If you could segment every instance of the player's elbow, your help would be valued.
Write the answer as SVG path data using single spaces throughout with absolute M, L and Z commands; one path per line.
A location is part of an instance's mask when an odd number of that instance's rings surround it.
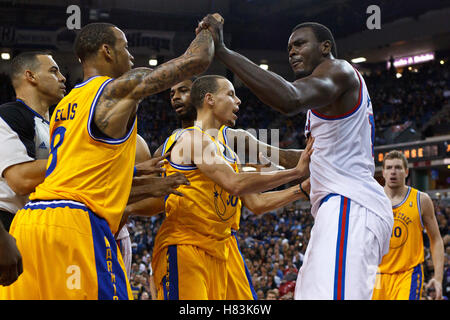
M 266 212 L 266 211 L 262 205 L 254 204 L 250 206 L 247 205 L 248 210 L 250 211 L 254 214 L 256 215 L 260 215 Z
M 283 99 L 276 101 L 277 105 L 278 106 L 271 106 L 277 109 L 278 111 L 284 115 L 288 116 L 292 116 L 297 114 L 303 110 L 302 104 L 298 97 L 296 96 L 286 95 L 288 96 L 283 97 Z
M 244 190 L 244 185 L 241 180 L 237 178 L 231 177 L 231 178 L 224 182 L 223 187 L 230 195 L 238 197 L 242 195 L 245 189 Z

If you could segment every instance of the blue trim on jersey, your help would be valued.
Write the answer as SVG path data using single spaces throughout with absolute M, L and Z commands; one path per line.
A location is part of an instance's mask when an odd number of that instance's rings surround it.
M 257 295 L 252 283 L 252 279 L 250 273 L 250 272 L 246 264 L 245 259 L 242 254 L 240 249 L 239 242 L 238 240 L 236 231 L 233 230 L 231 234 L 232 234 L 236 241 L 236 245 L 241 256 L 242 260 L 244 264 L 245 272 L 246 275 L 249 288 L 251 290 L 252 296 L 254 300 L 258 300 L 257 297 Z
M 183 165 L 177 164 L 173 162 L 169 159 L 167 159 L 170 165 L 174 168 L 178 170 L 185 170 L 183 171 L 196 170 L 197 168 L 197 166 L 193 165 Z M 195 130 L 190 128 L 188 129 L 183 129 L 177 132 L 174 139 L 172 146 L 176 143 L 181 134 L 187 131 Z M 168 137 L 164 143 L 162 151 L 162 153 L 160 154 L 164 155 L 166 151 L 166 147 L 170 137 Z
M 335 270 L 334 283 L 334 291 L 333 300 L 345 300 L 345 279 L 346 257 L 347 245 L 349 220 L 349 216 L 351 200 L 341 195 L 341 200 L 339 218 L 337 241 L 336 250 Z M 342 240 L 342 234 L 344 234 L 344 238 Z M 345 207 L 345 202 L 347 204 Z
M 236 163 L 237 160 L 236 157 L 235 158 L 233 154 L 234 159 L 233 157 L 233 159 L 228 157 L 226 154 L 226 152 L 227 148 L 230 152 L 232 152 L 231 148 L 230 148 L 226 145 L 221 142 L 222 141 L 216 141 L 219 143 L 224 147 L 224 152 L 221 152 L 224 157 L 227 161 L 232 163 Z
M 184 171 L 194 170 L 198 169 L 197 166 L 185 165 L 181 165 L 173 163 L 172 161 L 168 160 L 169 164 L 174 168 L 180 170 L 186 170 Z
M 223 130 L 223 134 L 224 140 L 226 145 L 228 145 L 227 135 L 227 131 L 229 127 L 227 126 L 225 126 Z
M 178 273 L 177 250 L 177 245 L 170 245 L 167 250 L 168 260 L 168 280 L 169 286 L 168 295 L 166 300 L 179 300 L 179 292 Z
M 420 300 L 420 293 L 422 288 L 423 274 L 421 266 L 421 264 L 420 264 L 415 267 L 411 276 L 411 287 L 410 291 L 409 300 Z
M 90 112 L 88 120 L 87 127 L 89 135 L 93 140 L 105 143 L 107 144 L 116 145 L 120 144 L 126 141 L 130 136 L 133 131 L 135 126 L 136 126 L 137 118 L 135 118 L 135 119 L 132 126 L 127 134 L 123 137 L 118 139 L 112 138 L 105 138 L 95 137 L 91 130 L 91 123 L 93 120 L 94 115 L 96 106 L 99 99 L 104 89 L 107 84 L 114 80 L 113 78 L 106 80 L 99 88 L 90 108 Z
M 66 200 L 33 200 L 29 202 L 24 206 L 24 209 L 30 209 L 34 210 L 38 209 L 57 208 L 62 208 L 67 207 L 73 209 L 80 209 L 85 211 L 87 212 L 90 210 L 84 204 L 76 201 Z
M 128 300 L 127 281 L 126 276 L 119 262 L 118 258 L 117 245 L 115 239 L 107 222 L 89 210 L 89 215 L 91 226 L 94 247 L 97 276 L 98 290 L 98 300 Z
M 41 119 L 47 124 L 49 124 L 49 121 L 48 121 L 41 115 L 34 110 L 26 104 L 23 100 L 19 99 L 16 99 L 16 101 L 21 103 L 27 108 L 36 116 Z
M 161 154 L 162 155 L 166 154 L 165 153 L 166 146 L 170 138 L 169 136 L 165 141 L 163 145 L 163 148 Z
M 417 204 L 418 210 L 420 221 L 422 228 L 423 229 L 424 227 L 422 217 L 421 207 L 420 200 L 420 193 L 421 193 L 418 189 L 417 192 Z
M 79 88 L 83 86 L 92 80 L 98 77 L 100 77 L 98 74 L 97 76 L 93 76 L 89 78 L 83 82 L 75 85 L 74 88 Z
M 217 142 L 219 142 L 224 146 L 225 150 L 228 148 L 231 153 L 233 157 L 233 159 L 230 158 L 226 156 L 226 152 L 223 153 L 224 156 L 229 162 L 236 163 L 237 159 L 236 155 L 235 154 L 228 145 L 227 132 L 227 131 L 229 128 L 228 126 L 224 126 L 222 133 L 224 140 L 225 144 L 220 141 Z
M 408 190 L 406 196 L 404 198 L 399 204 L 392 206 L 393 209 L 397 208 L 404 204 L 408 197 L 409 197 L 411 189 L 412 188 L 408 186 Z

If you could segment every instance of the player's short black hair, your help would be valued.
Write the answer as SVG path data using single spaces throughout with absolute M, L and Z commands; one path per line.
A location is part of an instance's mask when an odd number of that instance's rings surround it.
M 197 78 L 193 83 L 191 90 L 190 96 L 191 98 L 191 102 L 195 109 L 200 109 L 202 106 L 204 98 L 207 93 L 216 93 L 219 88 L 218 79 L 226 79 L 225 77 L 218 75 L 206 75 Z
M 74 50 L 76 55 L 82 62 L 91 56 L 95 55 L 96 53 L 103 44 L 106 44 L 114 47 L 116 42 L 116 38 L 113 29 L 115 25 L 108 23 L 90 23 L 82 28 L 80 32 L 77 35 L 74 45 Z
M 26 69 L 34 71 L 39 68 L 40 64 L 37 56 L 42 55 L 51 55 L 50 51 L 26 51 L 28 52 L 23 52 L 19 54 L 13 58 L 10 66 L 9 75 L 14 86 L 16 78 L 23 73 Z
M 333 57 L 337 58 L 337 52 L 336 43 L 334 39 L 333 35 L 329 28 L 319 23 L 315 22 L 305 22 L 300 24 L 299 24 L 293 28 L 292 32 L 293 32 L 301 28 L 310 28 L 313 32 L 316 38 L 319 42 L 322 42 L 328 40 L 330 41 L 332 45 L 331 52 L 333 56 Z

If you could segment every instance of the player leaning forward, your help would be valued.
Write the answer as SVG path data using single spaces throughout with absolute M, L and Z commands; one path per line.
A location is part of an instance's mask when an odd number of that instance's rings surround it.
M 11 227 L 11 233 L 16 239 L 23 258 L 24 272 L 13 285 L 0 289 L 0 299 L 131 299 L 132 295 L 129 283 L 126 278 L 124 264 L 113 235 L 117 230 L 131 190 L 137 137 L 136 115 L 139 102 L 145 97 L 164 90 L 183 80 L 205 71 L 211 62 L 214 50 L 211 34 L 207 31 L 198 34 L 184 54 L 163 64 L 154 70 L 143 68 L 131 69 L 133 58 L 127 50 L 127 41 L 124 33 L 114 25 L 103 23 L 85 25 L 78 35 L 75 44 L 76 53 L 82 64 L 85 80 L 76 86 L 57 106 L 50 123 L 51 149 L 45 180 L 30 197 L 31 201 L 17 213 Z

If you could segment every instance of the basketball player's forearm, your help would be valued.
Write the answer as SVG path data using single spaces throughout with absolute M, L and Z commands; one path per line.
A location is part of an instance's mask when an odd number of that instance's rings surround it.
M 297 108 L 296 89 L 292 84 L 280 76 L 272 72 L 263 69 L 245 57 L 236 52 L 232 51 L 227 48 L 222 48 L 216 52 L 216 57 L 224 63 L 232 72 L 236 74 L 253 93 L 264 103 L 270 106 L 280 112 L 288 114 L 292 114 L 298 112 Z
M 433 278 L 437 280 L 438 282 L 442 283 L 443 279 L 444 257 L 444 247 L 443 242 L 441 237 L 439 235 L 438 239 L 430 239 L 430 248 L 434 270 L 434 274 Z
M 25 195 L 30 193 L 34 191 L 37 185 L 43 182 L 45 178 L 47 159 L 42 159 L 18 164 L 6 169 L 4 175 L 6 179 L 8 184 L 15 193 L 21 195 Z
M 301 154 L 303 150 L 295 149 L 279 149 L 279 164 L 285 168 L 287 168 L 287 169 L 296 167 L 297 164 L 301 156 Z
M 180 82 L 191 77 L 199 74 L 205 71 L 209 66 L 214 56 L 214 46 L 212 37 L 209 31 L 205 30 L 198 34 L 196 38 L 192 42 L 184 54 L 161 65 L 154 70 L 149 69 L 143 77 L 141 82 L 132 93 L 132 97 L 138 100 L 153 94 L 163 91 Z
M 283 170 L 270 172 L 266 172 L 262 174 L 253 172 L 244 172 L 235 175 L 236 179 L 231 191 L 233 195 L 239 196 L 250 193 L 255 193 L 262 192 L 273 189 L 279 186 L 287 183 L 293 180 L 300 178 L 298 173 L 299 172 L 293 169 Z
M 244 199 L 244 204 L 255 214 L 259 215 L 282 207 L 292 202 L 300 199 L 307 200 L 297 185 L 296 185 L 287 189 L 279 191 L 274 191 L 262 193 L 256 195 L 253 203 L 249 207 Z
M 254 135 L 247 131 L 242 129 L 227 129 L 227 136 L 232 143 L 235 151 L 239 152 L 240 145 L 244 142 L 245 144 L 245 150 L 246 154 L 250 154 L 250 152 L 263 153 L 263 155 L 267 154 L 267 156 L 273 158 L 269 160 L 279 160 L 274 164 L 278 164 L 288 169 L 293 168 L 297 165 L 303 150 L 295 149 L 282 149 L 276 146 L 270 145 L 264 142 L 257 139 Z
M 129 203 L 126 208 L 124 212 L 128 215 L 143 216 L 149 217 L 160 213 L 164 211 L 164 198 L 147 198 L 133 203 Z

